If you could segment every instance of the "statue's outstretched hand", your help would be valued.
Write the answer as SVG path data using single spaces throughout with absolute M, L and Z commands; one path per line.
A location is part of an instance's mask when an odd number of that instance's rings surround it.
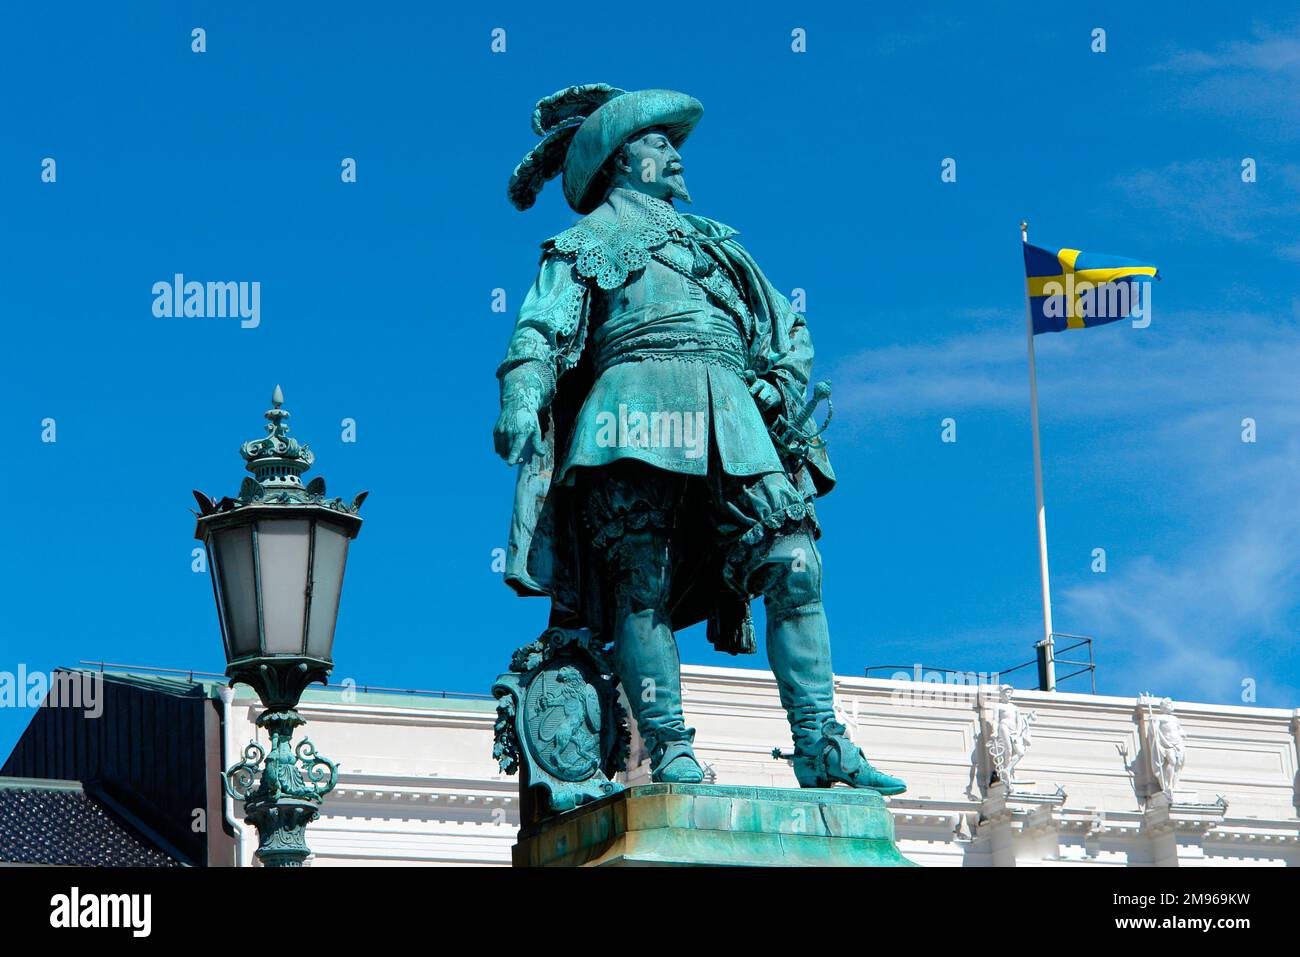
M 494 429 L 494 443 L 496 451 L 509 465 L 516 465 L 528 459 L 541 448 L 542 434 L 537 411 L 525 405 L 509 402 L 503 407 Z

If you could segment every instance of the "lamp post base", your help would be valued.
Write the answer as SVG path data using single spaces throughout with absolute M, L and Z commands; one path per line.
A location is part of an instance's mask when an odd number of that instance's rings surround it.
M 302 867 L 311 853 L 305 839 L 306 827 L 318 817 L 318 803 L 311 800 L 282 797 L 266 803 L 247 802 L 245 820 L 258 830 L 259 846 L 254 856 L 266 867 Z

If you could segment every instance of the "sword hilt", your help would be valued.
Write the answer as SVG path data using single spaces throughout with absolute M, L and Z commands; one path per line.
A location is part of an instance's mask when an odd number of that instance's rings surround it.
M 833 416 L 833 406 L 830 402 L 831 386 L 827 380 L 815 385 L 812 396 L 796 416 L 777 421 L 778 445 L 787 452 L 799 458 L 805 458 L 811 448 L 820 448 L 824 443 L 818 438 L 828 427 Z M 829 406 L 825 422 L 819 427 L 810 427 L 818 405 L 825 400 Z
M 796 419 L 792 422 L 792 426 L 801 431 L 804 425 L 812 419 L 816 411 L 817 406 L 823 401 L 829 401 L 831 394 L 831 385 L 829 381 L 821 381 L 815 385 L 812 396 L 807 402 Z M 829 415 L 826 423 L 829 424 Z M 825 426 L 819 432 L 824 430 Z

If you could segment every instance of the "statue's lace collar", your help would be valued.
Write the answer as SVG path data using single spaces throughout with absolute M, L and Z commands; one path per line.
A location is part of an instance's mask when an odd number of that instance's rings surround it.
M 636 210 L 655 226 L 670 234 L 683 235 L 692 230 L 672 204 L 640 192 L 622 187 L 616 187 L 610 191 L 610 202 L 621 215 L 628 216 L 628 206 Z M 634 218 L 638 213 L 631 213 Z
M 543 245 L 576 256 L 575 267 L 580 275 L 594 280 L 601 289 L 617 289 L 626 282 L 629 274 L 645 268 L 650 259 L 650 254 L 672 240 L 693 242 L 703 238 L 693 225 L 667 202 L 621 187 L 611 191 L 607 210 L 604 206 Z

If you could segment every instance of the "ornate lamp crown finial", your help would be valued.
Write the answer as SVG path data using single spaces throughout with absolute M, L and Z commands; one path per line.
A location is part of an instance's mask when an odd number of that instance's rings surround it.
M 281 388 L 277 383 L 273 392 L 271 409 L 266 411 L 265 417 L 268 421 L 266 437 L 245 442 L 241 448 L 241 453 L 247 463 L 246 468 L 265 489 L 301 489 L 303 485 L 300 476 L 311 467 L 315 457 L 308 446 L 289 436 L 288 420 L 291 413 L 281 408 L 284 400 Z

